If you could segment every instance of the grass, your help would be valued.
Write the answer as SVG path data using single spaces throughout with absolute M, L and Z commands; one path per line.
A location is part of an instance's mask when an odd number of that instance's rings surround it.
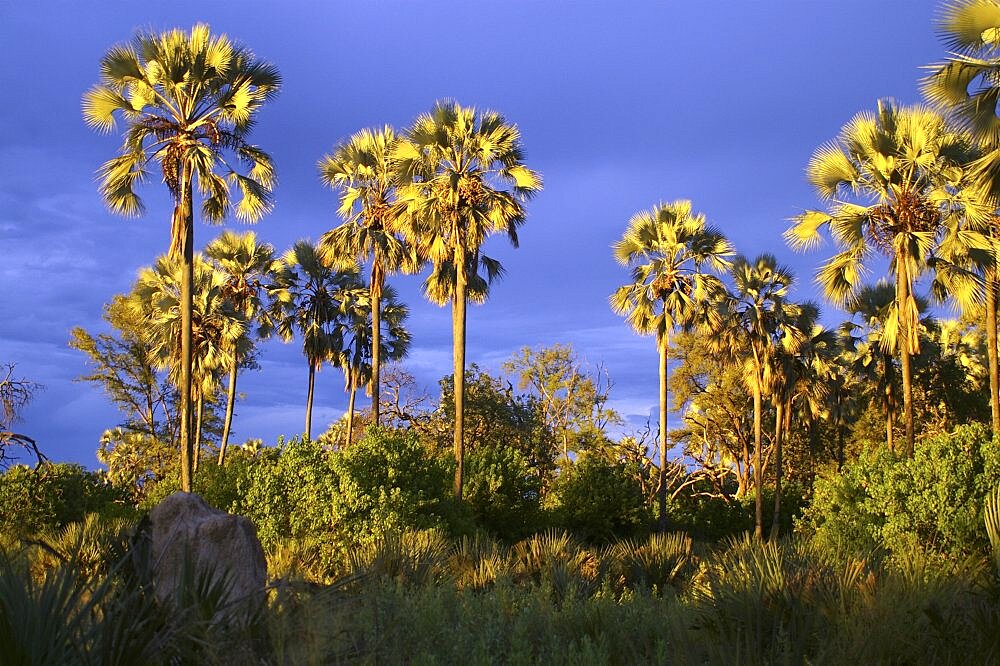
M 171 604 L 157 604 L 135 535 L 123 537 L 113 526 L 86 525 L 49 537 L 48 547 L 7 547 L 0 556 L 0 651 L 6 663 L 205 663 L 313 664 L 326 663 L 776 664 L 995 663 L 1000 660 L 1000 584 L 994 562 L 981 558 L 954 563 L 916 556 L 898 561 L 835 558 L 798 539 L 762 544 L 744 536 L 713 547 L 699 546 L 682 534 L 656 535 L 643 542 L 625 542 L 594 550 L 557 531 L 540 534 L 509 547 L 480 535 L 451 543 L 433 531 L 392 536 L 348 553 L 338 579 L 316 578 L 310 564 L 318 557 L 311 547 L 293 543 L 271 555 L 272 564 L 283 563 L 282 578 L 273 582 L 268 605 L 258 612 L 232 613 L 222 606 L 226 578 L 191 573 L 183 578 Z M 94 552 L 117 553 L 114 543 L 124 544 L 124 554 L 112 561 L 97 561 Z

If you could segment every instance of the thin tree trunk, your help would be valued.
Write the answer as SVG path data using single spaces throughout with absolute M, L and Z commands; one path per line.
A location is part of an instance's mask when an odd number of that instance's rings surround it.
M 355 407 L 355 401 L 357 389 L 357 385 L 356 378 L 353 371 L 351 371 L 350 379 L 349 398 L 347 425 L 347 433 L 345 446 L 349 446 L 353 440 L 353 426 Z
M 181 488 L 183 492 L 191 492 L 194 472 L 193 465 L 194 451 L 191 427 L 192 359 L 193 265 L 193 194 L 190 180 L 183 174 L 182 201 L 175 210 L 175 215 L 180 215 L 181 230 L 180 235 L 183 240 L 180 247 L 183 260 L 180 295 L 181 317 L 181 367 L 179 393 L 181 464 Z
M 236 384 L 238 369 L 238 365 L 235 361 L 230 371 L 229 383 L 227 393 L 227 404 L 223 430 L 218 459 L 218 464 L 221 468 L 224 464 L 228 441 L 230 434 L 236 394 Z
M 762 380 L 759 371 L 756 371 L 755 384 L 753 391 L 754 409 L 754 439 L 755 445 L 753 471 L 755 490 L 755 538 L 763 541 L 763 472 L 761 468 L 762 455 L 762 403 L 761 386 Z
M 894 452 L 894 432 L 895 410 L 896 401 L 892 373 L 888 370 L 886 371 L 890 373 L 887 379 L 886 394 L 886 432 L 887 446 L 890 452 Z M 887 365 L 887 368 L 891 368 L 892 359 L 887 357 L 885 361 Z
M 194 444 L 193 471 L 197 473 L 200 461 L 201 441 L 204 407 L 204 400 L 203 396 L 199 395 L 196 404 L 194 435 Z
M 897 271 L 896 298 L 899 321 L 899 345 L 903 390 L 903 404 L 905 428 L 905 452 L 908 458 L 912 458 L 914 454 L 914 426 L 912 396 L 912 379 L 910 338 L 912 334 L 909 318 L 904 315 L 904 307 L 909 313 L 908 303 L 910 298 L 908 277 L 908 258 L 905 250 L 897 253 L 896 263 Z
M 987 345 L 992 426 L 994 436 L 1000 436 L 1000 362 L 998 362 L 997 317 L 997 295 L 998 283 L 996 266 L 989 268 L 986 274 L 985 313 L 985 325 L 987 337 Z
M 774 509 L 770 533 L 770 540 L 774 541 L 778 538 L 780 529 L 781 486 L 782 474 L 782 451 L 785 435 L 784 429 L 785 423 L 785 410 L 790 408 L 783 399 L 779 399 L 776 406 L 775 433 L 775 488 Z
M 455 253 L 456 284 L 453 302 L 453 342 L 455 422 L 454 429 L 454 453 L 456 461 L 454 484 L 454 497 L 461 502 L 464 479 L 464 430 L 465 366 L 466 304 L 466 279 L 465 253 L 460 243 Z
M 381 309 L 382 275 L 377 273 L 373 265 L 370 290 L 372 315 L 372 349 L 371 406 L 374 426 L 378 426 L 380 422 L 380 363 Z
M 305 440 L 311 440 L 311 434 L 312 410 L 313 405 L 315 376 L 315 365 L 310 359 L 309 364 L 309 372 L 307 398 L 305 422 Z
M 669 338 L 668 333 L 660 343 L 659 356 L 659 412 L 660 468 L 658 494 L 659 516 L 659 532 L 666 532 L 667 526 L 666 499 L 667 493 L 667 477 L 666 464 L 668 423 L 667 421 L 668 379 L 667 375 Z

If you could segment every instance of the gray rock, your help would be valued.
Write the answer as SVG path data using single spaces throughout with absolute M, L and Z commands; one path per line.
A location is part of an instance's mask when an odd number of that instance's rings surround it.
M 266 560 L 254 526 L 248 519 L 213 509 L 197 494 L 177 492 L 163 500 L 150 512 L 152 564 L 156 596 L 160 602 L 175 602 L 181 578 L 187 575 L 195 580 L 207 576 L 224 584 L 226 593 L 219 603 L 220 613 L 232 618 L 231 614 L 239 609 L 247 610 L 257 608 L 264 603 L 267 574 Z

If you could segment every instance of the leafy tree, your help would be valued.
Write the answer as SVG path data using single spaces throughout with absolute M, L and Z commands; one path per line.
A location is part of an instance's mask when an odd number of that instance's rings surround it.
M 327 262 L 340 269 L 352 269 L 360 262 L 371 260 L 369 291 L 371 340 L 371 367 L 369 392 L 372 397 L 372 417 L 375 425 L 380 425 L 379 410 L 381 355 L 381 307 L 386 276 L 402 270 L 413 271 L 416 267 L 415 258 L 396 233 L 394 199 L 397 176 L 393 159 L 397 138 L 392 127 L 385 126 L 379 130 L 363 129 L 321 159 L 318 166 L 323 182 L 341 193 L 338 211 L 344 223 L 319 237 L 319 251 Z
M 554 477 L 558 452 L 555 440 L 544 419 L 541 406 L 537 399 L 530 395 L 515 393 L 512 385 L 481 370 L 475 363 L 466 371 L 467 403 L 466 424 L 470 450 L 512 448 L 525 457 L 530 467 L 539 479 L 544 493 Z M 447 447 L 451 425 L 454 421 L 455 407 L 453 376 L 442 378 L 440 400 L 430 419 L 421 427 L 439 448 Z
M 467 289 L 470 275 L 483 261 L 481 248 L 487 236 L 494 233 L 506 233 L 512 244 L 517 245 L 517 229 L 525 220 L 524 202 L 542 188 L 541 176 L 524 166 L 519 131 L 499 114 L 446 101 L 438 102 L 430 113 L 421 115 L 407 131 L 393 154 L 402 182 L 397 196 L 406 208 L 403 235 L 414 247 L 418 256 L 431 262 L 434 268 L 426 286 L 429 299 L 441 303 L 451 300 L 453 316 L 455 399 L 454 451 L 456 462 L 454 493 L 457 500 L 462 498 L 464 461 L 465 349 Z M 484 262 L 489 277 L 499 274 L 499 263 Z
M 827 226 L 841 251 L 820 267 L 817 278 L 826 295 L 839 305 L 846 302 L 859 290 L 861 274 L 876 253 L 890 259 L 889 269 L 895 278 L 893 329 L 887 330 L 886 337 L 894 341 L 900 359 L 907 454 L 913 456 L 914 424 L 911 357 L 919 351 L 918 321 L 919 315 L 914 286 L 918 278 L 931 267 L 932 254 L 944 238 L 970 248 L 990 248 L 990 243 L 979 231 L 957 227 L 962 216 L 956 214 L 965 173 L 962 167 L 973 155 L 968 136 L 951 128 L 941 115 L 923 106 L 901 107 L 892 102 L 881 100 L 876 113 L 862 112 L 845 125 L 837 139 L 817 150 L 808 166 L 808 177 L 821 197 L 832 201 L 828 212 L 812 210 L 800 215 L 784 236 L 794 248 L 814 247 L 820 240 L 820 229 Z
M 129 303 L 127 295 L 116 295 L 104 308 L 102 319 L 112 327 L 112 333 L 102 333 L 95 336 L 81 327 L 72 329 L 69 346 L 86 354 L 92 372 L 77 379 L 99 385 L 123 415 L 123 421 L 118 425 L 124 433 L 132 433 L 165 441 L 175 447 L 179 429 L 176 408 L 176 389 L 156 367 L 152 346 L 145 335 L 144 314 Z
M 226 231 L 206 246 L 205 252 L 217 270 L 226 277 L 222 287 L 223 296 L 237 312 L 241 313 L 247 324 L 246 332 L 236 343 L 231 353 L 225 417 L 218 459 L 220 466 L 224 464 L 235 404 L 237 374 L 240 367 L 252 361 L 253 343 L 249 335 L 251 327 L 255 325 L 258 338 L 267 338 L 271 332 L 271 323 L 268 315 L 266 285 L 272 282 L 277 268 L 273 246 L 259 242 L 253 232 L 238 234 Z
M 99 171 L 101 195 L 112 210 L 127 215 L 140 215 L 144 208 L 134 186 L 148 179 L 151 163 L 158 163 L 174 205 L 169 256 L 183 258 L 180 301 L 180 347 L 178 372 L 182 489 L 190 492 L 193 473 L 194 441 L 191 435 L 192 387 L 192 288 L 194 277 L 193 214 L 195 181 L 201 198 L 203 218 L 211 222 L 221 221 L 232 207 L 240 220 L 257 221 L 271 208 L 270 193 L 275 180 L 271 157 L 247 140 L 259 108 L 277 94 L 281 81 L 276 69 L 224 35 L 212 35 L 208 26 L 200 23 L 187 32 L 177 29 L 162 33 L 138 33 L 131 44 L 115 45 L 102 57 L 100 82 L 83 95 L 83 115 L 88 125 L 102 132 L 111 132 L 118 116 L 127 122 L 120 154 L 103 164 Z M 245 176 L 231 165 L 240 163 L 250 168 Z M 239 191 L 239 201 L 233 201 L 233 188 Z
M 309 372 L 305 422 L 305 438 L 310 439 L 315 381 L 315 374 L 325 362 L 335 361 L 343 348 L 343 334 L 344 302 L 346 290 L 358 287 L 357 271 L 337 271 L 328 267 L 321 259 L 316 247 L 306 240 L 299 240 L 282 258 L 282 265 L 277 273 L 272 293 L 272 313 L 277 325 L 277 332 L 286 342 L 291 340 L 297 332 L 303 338 L 303 351 L 307 359 Z
M 723 291 L 721 280 L 705 270 L 722 270 L 729 266 L 728 257 L 733 254 L 732 246 L 719 230 L 708 226 L 703 215 L 693 213 L 690 201 L 679 200 L 669 204 L 661 204 L 650 211 L 633 215 L 623 236 L 613 247 L 616 260 L 625 267 L 631 268 L 631 283 L 618 288 L 610 298 L 611 307 L 617 313 L 624 315 L 635 331 L 643 335 L 655 334 L 659 352 L 660 396 L 659 402 L 660 438 L 659 526 L 661 531 L 666 531 L 666 455 L 668 448 L 668 372 L 670 336 L 677 328 L 690 329 L 714 297 Z
M 630 464 L 594 454 L 582 454 L 573 466 L 564 469 L 555 482 L 545 502 L 554 513 L 553 520 L 556 525 L 574 532 L 587 541 L 605 543 L 618 539 L 639 537 L 647 532 L 652 519 L 639 483 L 637 470 L 628 468 Z
M 512 447 L 500 445 L 493 447 L 480 447 L 470 450 L 468 458 L 467 481 L 464 498 L 478 525 L 509 542 L 514 542 L 535 532 L 540 525 L 541 480 L 528 459 L 523 453 Z
M 571 464 L 570 450 L 580 450 L 580 445 L 596 435 L 601 435 L 607 423 L 620 421 L 620 416 L 605 406 L 609 397 L 610 385 L 601 385 L 600 374 L 595 378 L 578 358 L 571 345 L 556 345 L 535 350 L 525 346 L 503 364 L 502 370 L 517 376 L 519 390 L 530 389 L 539 399 L 543 417 L 550 432 L 561 440 L 563 454 L 566 464 Z M 571 439 L 576 441 L 574 447 L 570 443 Z

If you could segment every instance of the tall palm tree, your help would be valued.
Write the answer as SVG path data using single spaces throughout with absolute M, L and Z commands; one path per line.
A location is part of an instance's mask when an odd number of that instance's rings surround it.
M 541 176 L 524 165 L 519 129 L 496 113 L 462 106 L 452 101 L 437 102 L 431 112 L 418 117 L 394 150 L 394 156 L 401 184 L 397 195 L 405 210 L 404 238 L 413 245 L 418 256 L 431 262 L 438 284 L 451 285 L 450 275 L 454 275 L 454 288 L 445 290 L 451 292 L 456 415 L 454 434 L 456 465 L 454 493 L 461 500 L 464 471 L 464 417 L 466 306 L 470 264 L 479 265 L 481 244 L 493 233 L 506 233 L 512 244 L 517 247 L 517 229 L 525 220 L 524 203 L 542 188 Z
M 224 35 L 212 35 L 208 26 L 200 23 L 187 32 L 177 29 L 161 33 L 139 33 L 130 44 L 114 45 L 101 60 L 101 80 L 83 96 L 83 115 L 87 123 L 101 132 L 112 132 L 117 116 L 127 123 L 120 154 L 102 165 L 99 172 L 101 194 L 112 211 L 127 215 L 140 215 L 145 208 L 134 187 L 149 178 L 152 164 L 158 164 L 174 204 L 171 226 L 170 256 L 183 257 L 184 272 L 181 283 L 181 326 L 178 382 L 180 401 L 181 486 L 185 492 L 191 491 L 193 452 L 190 427 L 192 355 L 193 210 L 195 182 L 201 198 L 202 216 L 209 222 L 220 222 L 231 209 L 240 220 L 255 222 L 269 211 L 275 175 L 270 156 L 247 140 L 257 111 L 278 93 L 281 81 L 276 69 Z M 246 174 L 240 173 L 233 164 L 247 166 Z M 240 195 L 234 202 L 234 187 Z
M 353 268 L 358 262 L 371 261 L 370 277 L 371 329 L 372 348 L 370 381 L 373 421 L 378 426 L 381 358 L 381 305 L 386 276 L 402 270 L 411 271 L 416 269 L 415 262 L 406 245 L 395 232 L 394 196 L 397 179 L 393 157 L 397 138 L 392 127 L 387 125 L 379 130 L 363 129 L 322 158 L 318 165 L 323 182 L 341 193 L 338 213 L 345 222 L 320 237 L 319 248 L 324 260 L 341 269 Z
M 994 201 L 1000 193 L 1000 120 L 997 115 L 1000 87 L 1000 53 L 996 50 L 1000 41 L 1000 4 L 994 0 L 954 0 L 944 6 L 937 26 L 950 53 L 946 61 L 929 66 L 930 74 L 922 80 L 922 89 L 927 98 L 945 111 L 972 135 L 983 150 L 973 166 L 973 176 Z M 1000 434 L 1000 364 L 997 334 L 1000 285 L 996 247 L 974 262 L 980 269 L 982 301 L 966 309 L 978 310 L 986 327 L 992 427 L 995 435 Z M 1000 238 L 996 215 L 990 215 L 978 226 L 996 242 Z
M 357 286 L 346 291 L 344 296 L 343 341 L 342 349 L 335 362 L 345 374 L 345 389 L 349 394 L 346 443 L 350 443 L 352 439 L 356 391 L 372 376 L 374 352 L 372 319 L 377 308 L 382 314 L 387 331 L 379 338 L 380 356 L 390 362 L 400 360 L 407 354 L 411 335 L 404 325 L 409 309 L 399 301 L 396 290 L 389 285 L 385 286 L 380 294 L 381 305 L 374 309 L 370 303 L 371 293 L 369 286 L 359 279 Z M 373 403 L 377 401 L 377 397 L 372 395 Z
M 762 448 L 763 399 L 771 395 L 774 384 L 774 358 L 779 348 L 793 354 L 801 343 L 802 333 L 794 326 L 801 309 L 786 298 L 795 278 L 790 270 L 778 263 L 774 256 L 764 253 L 751 261 L 739 254 L 733 261 L 730 271 L 733 288 L 718 304 L 718 311 L 708 325 L 707 343 L 716 352 L 730 355 L 742 368 L 742 379 L 753 398 L 754 432 L 755 537 L 763 540 L 763 487 Z
M 660 380 L 659 413 L 660 466 L 658 494 L 660 531 L 666 531 L 666 456 L 668 449 L 668 369 L 670 336 L 678 327 L 689 331 L 712 298 L 725 291 L 720 279 L 705 269 L 721 271 L 729 267 L 728 257 L 734 253 L 732 246 L 719 230 L 707 225 L 703 214 L 692 213 L 691 201 L 679 200 L 672 203 L 662 204 L 633 216 L 622 238 L 613 245 L 614 256 L 619 263 L 631 269 L 631 282 L 618 288 L 610 297 L 611 309 L 625 317 L 635 331 L 642 335 L 655 334 L 659 357 L 659 376 Z
M 774 349 L 772 362 L 774 377 L 772 384 L 772 401 L 775 407 L 774 457 L 775 483 L 774 508 L 770 534 L 771 541 L 777 539 L 780 531 L 781 496 L 783 475 L 783 451 L 791 436 L 791 422 L 794 405 L 798 402 L 799 412 L 807 424 L 813 423 L 823 414 L 827 388 L 824 380 L 831 360 L 839 348 L 835 332 L 818 325 L 819 309 L 815 303 L 807 302 L 797 305 L 798 311 L 787 329 L 787 343 Z
M 303 351 L 307 359 L 309 371 L 304 434 L 307 440 L 311 438 L 312 413 L 316 371 L 322 367 L 323 363 L 336 360 L 343 347 L 343 322 L 345 291 L 357 287 L 357 271 L 336 271 L 321 260 L 318 249 L 308 240 L 299 240 L 283 257 L 271 290 L 272 304 L 271 308 L 278 335 L 287 342 L 297 333 L 303 337 Z
M 914 292 L 915 281 L 928 269 L 935 249 L 946 235 L 970 246 L 990 248 L 990 242 L 976 231 L 956 229 L 966 164 L 973 152 L 967 135 L 949 126 L 940 114 L 924 106 L 900 107 L 890 100 L 880 100 L 876 113 L 861 112 L 844 127 L 836 140 L 817 149 L 808 166 L 808 177 L 820 196 L 831 201 L 828 211 L 810 210 L 797 217 L 784 236 L 794 248 L 814 247 L 820 240 L 820 228 L 827 227 L 841 250 L 818 269 L 818 280 L 828 298 L 839 304 L 847 302 L 860 286 L 860 277 L 876 253 L 889 258 L 889 272 L 895 276 L 895 305 L 898 315 L 897 347 L 901 369 L 907 454 L 912 456 L 914 441 L 911 356 L 919 351 L 918 312 Z
M 265 285 L 271 283 L 278 267 L 271 244 L 258 242 L 256 235 L 250 231 L 240 234 L 226 231 L 206 246 L 205 253 L 224 276 L 223 294 L 237 311 L 242 313 L 249 325 L 255 323 L 257 336 L 262 339 L 270 335 L 271 323 L 267 313 L 266 291 Z M 232 356 L 233 363 L 229 369 L 226 410 L 218 460 L 219 466 L 223 466 L 229 438 L 235 403 L 237 374 L 240 367 L 246 360 L 253 343 L 248 334 L 242 338 L 243 345 L 238 345 Z M 245 352 L 241 346 L 248 347 Z
M 898 337 L 901 330 L 895 298 L 895 286 L 887 280 L 880 280 L 873 285 L 864 285 L 845 303 L 845 309 L 853 318 L 840 326 L 846 353 L 845 357 L 854 372 L 875 386 L 886 417 L 886 442 L 889 449 L 894 452 L 894 428 L 896 409 L 898 405 L 894 351 L 898 346 Z M 928 310 L 928 300 L 916 295 L 914 300 L 918 313 L 917 327 L 926 326 L 932 321 L 929 317 L 920 315 Z
M 232 366 L 238 353 L 240 340 L 246 336 L 247 321 L 243 313 L 234 308 L 225 295 L 225 275 L 216 270 L 199 253 L 194 258 L 194 275 L 192 301 L 192 409 L 189 418 L 195 459 L 192 466 L 196 468 L 196 462 L 199 457 L 202 417 L 206 400 L 212 400 L 218 387 L 221 374 Z M 151 360 L 158 369 L 167 369 L 169 377 L 176 385 L 181 368 L 179 339 L 182 335 L 183 323 L 181 315 L 181 288 L 185 267 L 177 258 L 162 256 L 151 266 L 141 271 L 130 295 L 129 303 L 143 322 L 143 335 L 150 347 Z

